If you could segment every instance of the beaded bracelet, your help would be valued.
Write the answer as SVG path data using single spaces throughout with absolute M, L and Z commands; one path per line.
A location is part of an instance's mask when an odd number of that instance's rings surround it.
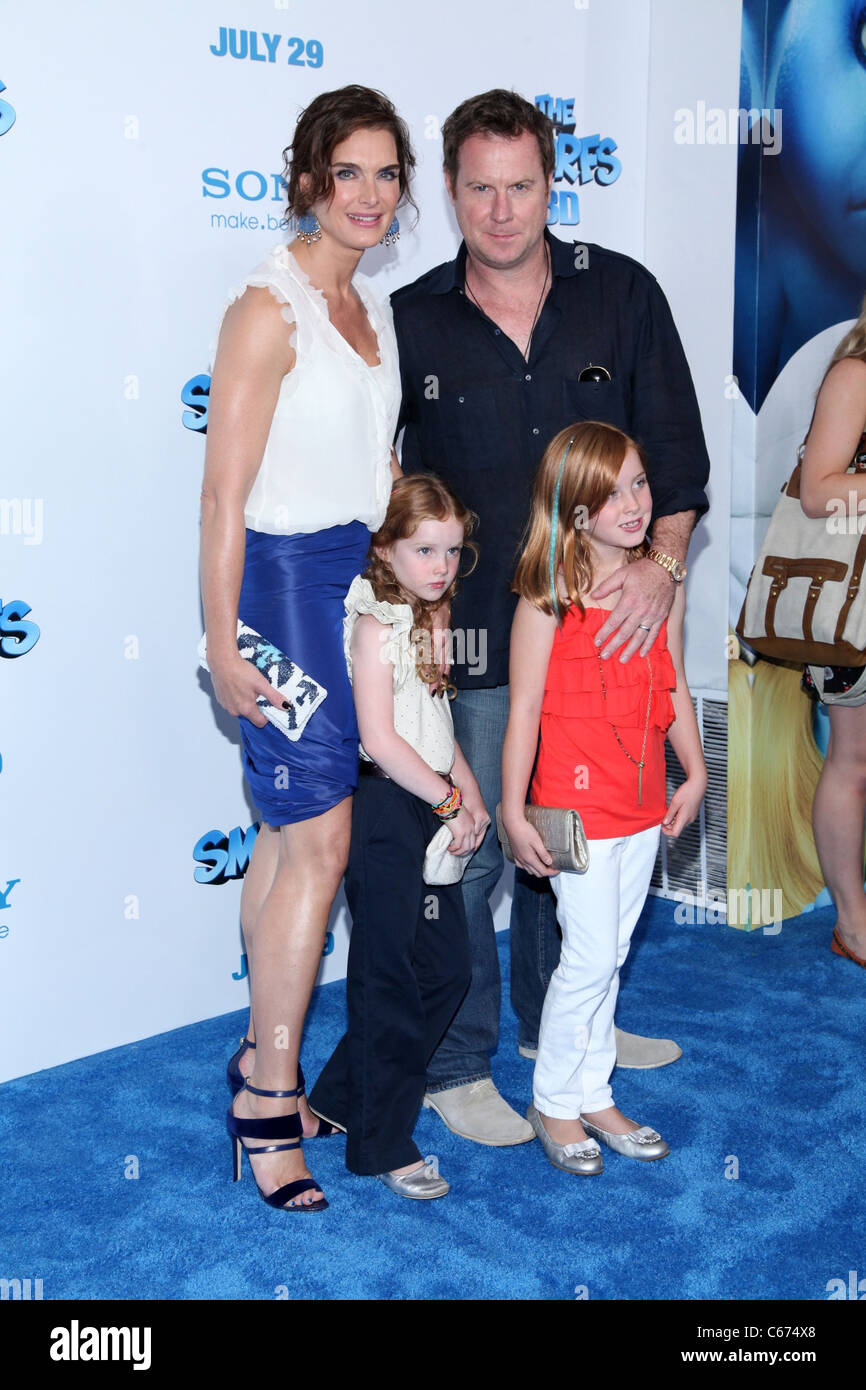
M 443 799 L 438 805 L 431 807 L 435 815 L 444 822 L 456 818 L 462 806 L 462 794 L 459 788 L 452 785 L 452 788 L 448 796 Z
M 452 782 L 449 791 L 443 799 L 438 803 L 432 806 L 433 811 L 438 814 L 452 810 L 460 794 Z
M 455 786 L 450 772 L 442 772 L 438 773 L 447 783 L 450 790 L 443 799 L 431 807 L 435 812 L 438 807 L 446 807 L 446 804 L 454 794 Z
M 458 792 L 458 799 L 456 804 L 452 809 L 447 812 L 436 812 L 437 817 L 443 822 L 449 821 L 455 818 L 460 812 L 462 804 L 462 795 Z

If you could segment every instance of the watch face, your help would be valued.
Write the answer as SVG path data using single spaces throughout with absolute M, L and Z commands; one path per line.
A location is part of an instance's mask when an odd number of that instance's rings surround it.
M 684 563 L 676 561 L 672 567 L 671 572 L 675 582 L 681 582 L 684 580 L 686 573 L 686 567 Z

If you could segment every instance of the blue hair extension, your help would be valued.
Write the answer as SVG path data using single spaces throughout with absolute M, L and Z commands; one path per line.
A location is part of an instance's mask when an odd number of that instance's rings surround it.
M 549 561 L 551 595 L 556 617 L 560 618 L 560 610 L 557 595 L 555 573 L 555 555 L 561 480 L 565 463 L 570 449 L 574 441 L 572 436 L 568 442 L 564 451 L 559 470 L 554 496 L 551 527 L 551 535 Z

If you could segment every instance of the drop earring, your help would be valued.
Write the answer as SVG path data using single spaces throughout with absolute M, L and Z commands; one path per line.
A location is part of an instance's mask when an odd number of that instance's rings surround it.
M 399 225 L 399 221 L 396 214 L 387 231 L 379 243 L 391 247 L 399 238 L 400 232 Z
M 306 213 L 296 216 L 297 235 L 305 244 L 309 245 L 320 240 L 322 235 L 320 224 L 314 213 Z

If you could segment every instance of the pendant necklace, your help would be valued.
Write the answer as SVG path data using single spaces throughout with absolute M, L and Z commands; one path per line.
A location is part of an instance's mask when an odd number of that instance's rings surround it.
M 647 661 L 649 672 L 649 689 L 647 701 L 647 709 L 640 760 L 636 760 L 624 746 L 615 725 L 611 722 L 611 727 L 617 742 L 626 756 L 638 769 L 638 805 L 642 805 L 642 775 L 645 763 L 645 752 L 648 734 L 648 727 L 652 698 L 653 676 L 652 667 L 649 656 L 643 659 Z M 607 707 L 607 695 L 603 672 L 603 662 L 599 651 L 597 654 L 605 707 Z
M 532 321 L 525 351 L 523 354 L 525 361 L 529 360 L 532 339 L 540 316 L 550 276 L 551 264 L 549 249 L 545 246 L 546 256 L 545 274 L 541 291 Z M 465 288 L 472 300 L 482 313 L 489 317 L 469 285 L 467 275 L 464 279 Z

